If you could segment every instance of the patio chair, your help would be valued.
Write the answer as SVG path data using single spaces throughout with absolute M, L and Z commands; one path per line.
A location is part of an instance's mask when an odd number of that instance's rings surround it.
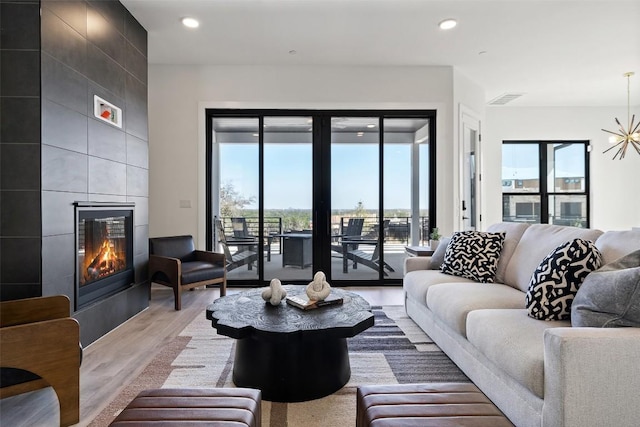
M 334 238 L 341 238 L 345 240 L 352 238 L 360 237 L 361 235 L 364 223 L 364 218 L 350 218 L 347 225 L 346 229 L 342 234 L 331 236 Z M 331 250 L 342 254 L 345 246 L 342 244 L 338 244 L 334 245 L 331 245 Z M 357 250 L 359 243 L 348 244 L 347 248 L 350 250 Z
M 231 220 L 232 224 L 233 236 L 232 240 L 237 241 L 239 240 L 251 242 L 255 242 L 257 246 L 258 236 L 251 234 L 248 228 L 246 218 L 242 217 L 232 217 Z M 266 242 L 267 254 L 267 261 L 271 261 L 271 245 L 273 242 L 273 238 L 274 238 L 272 234 L 267 234 L 265 237 Z M 239 248 L 240 251 L 247 249 L 248 245 L 244 245 Z
M 375 245 L 372 253 L 365 252 L 359 249 L 351 250 L 348 251 L 347 256 L 348 259 L 353 261 L 353 269 L 357 269 L 357 264 L 362 264 L 377 271 L 380 271 L 380 242 L 378 241 Z M 384 276 L 389 276 L 385 269 L 392 272 L 396 271 L 388 264 L 388 263 L 384 262 L 382 271 Z
M 233 232 L 233 239 L 240 239 L 253 240 L 257 241 L 257 236 L 251 235 L 248 229 L 246 218 L 242 217 L 232 217 L 231 220 Z
M 218 242 L 222 246 L 226 259 L 226 270 L 230 271 L 243 265 L 247 265 L 250 271 L 258 258 L 257 247 L 257 241 L 244 239 L 233 239 L 227 240 L 222 223 L 220 219 L 215 219 L 215 224 Z M 229 246 L 239 247 L 237 251 L 232 253 Z
M 377 230 L 367 237 L 376 239 L 374 249 L 372 253 L 365 252 L 357 248 L 355 249 L 349 249 L 347 253 L 347 258 L 353 261 L 353 268 L 357 270 L 357 264 L 359 263 L 378 271 L 380 270 L 380 240 L 378 240 L 378 234 Z M 382 229 L 383 236 L 382 241 L 384 241 L 388 231 L 390 220 L 383 220 Z M 383 262 L 383 276 L 389 276 L 385 269 L 392 272 L 396 271 L 387 263 Z M 368 240 L 360 243 L 361 244 L 370 244 Z

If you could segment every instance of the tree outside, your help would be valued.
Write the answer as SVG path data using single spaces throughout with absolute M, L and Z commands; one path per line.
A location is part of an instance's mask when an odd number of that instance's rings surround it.
M 242 216 L 243 208 L 254 203 L 256 198 L 253 196 L 247 198 L 238 193 L 232 182 L 226 182 L 221 185 L 220 192 L 220 213 L 223 218 L 225 217 L 229 218 L 231 217 Z

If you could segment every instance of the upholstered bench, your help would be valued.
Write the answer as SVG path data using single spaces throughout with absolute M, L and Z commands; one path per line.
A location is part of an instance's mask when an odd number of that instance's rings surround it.
M 441 427 L 463 426 L 468 427 L 513 427 L 511 423 L 476 386 L 470 383 L 429 383 L 424 384 L 372 385 L 359 387 L 357 393 L 357 402 L 356 427 L 401 427 L 413 426 L 428 427 L 434 426 Z
M 115 426 L 137 426 L 180 425 L 187 424 L 191 426 L 238 426 L 261 427 L 261 391 L 247 388 L 217 388 L 215 389 L 157 389 L 143 391 L 124 409 L 110 425 Z

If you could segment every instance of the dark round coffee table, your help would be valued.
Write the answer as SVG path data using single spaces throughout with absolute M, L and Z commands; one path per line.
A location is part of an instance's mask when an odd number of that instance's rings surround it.
M 344 300 L 343 304 L 323 307 L 305 311 L 282 302 L 279 306 L 271 306 L 261 298 L 262 288 L 220 297 L 207 307 L 206 315 L 219 334 L 237 339 L 233 376 L 235 386 L 261 389 L 264 400 L 280 402 L 301 402 L 326 396 L 338 390 L 348 382 L 351 374 L 346 338 L 352 337 L 374 325 L 374 319 L 369 303 L 357 294 L 332 287 L 332 295 L 341 296 Z M 305 286 L 286 285 L 288 296 L 305 296 Z

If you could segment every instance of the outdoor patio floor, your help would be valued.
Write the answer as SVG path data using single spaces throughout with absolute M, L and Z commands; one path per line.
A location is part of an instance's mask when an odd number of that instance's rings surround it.
M 313 266 L 309 266 L 303 269 L 295 266 L 282 266 L 282 256 L 276 243 L 272 247 L 271 261 L 267 261 L 266 254 L 264 258 L 265 274 L 265 281 L 276 277 L 282 281 L 306 280 L 311 281 L 313 273 Z M 377 271 L 364 265 L 360 264 L 354 270 L 353 262 L 349 261 L 348 273 L 343 273 L 343 259 L 340 253 L 332 252 L 331 272 L 332 280 L 375 280 L 379 277 Z M 387 271 L 389 275 L 384 278 L 397 279 L 402 279 L 404 259 L 408 257 L 405 251 L 405 244 L 385 244 L 384 260 L 396 271 L 392 272 Z M 238 267 L 227 274 L 228 280 L 251 280 L 257 278 L 257 267 L 254 265 L 251 271 L 245 266 Z M 364 247 L 360 248 L 366 252 L 373 252 L 373 245 L 369 248 Z

